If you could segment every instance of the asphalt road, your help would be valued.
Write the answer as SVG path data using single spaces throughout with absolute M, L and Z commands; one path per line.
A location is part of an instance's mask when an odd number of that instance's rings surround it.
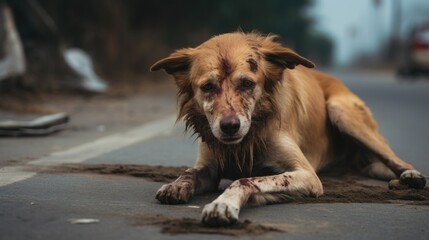
M 180 123 L 174 127 L 174 99 L 160 95 L 150 98 L 134 99 L 134 105 L 152 109 L 151 104 L 171 104 L 172 107 L 163 108 L 155 113 L 148 111 L 148 116 L 141 117 L 141 126 L 134 122 L 125 126 L 116 121 L 107 126 L 108 132 L 93 131 L 97 125 L 79 131 L 69 130 L 45 138 L 0 138 L 0 239 L 202 239 L 235 238 L 227 236 L 193 234 L 189 235 L 172 235 L 161 233 L 159 227 L 136 224 L 135 219 L 139 216 L 160 214 L 172 218 L 182 217 L 199 218 L 203 206 L 215 198 L 216 194 L 195 197 L 189 204 L 172 206 L 160 205 L 154 198 L 155 192 L 162 184 L 138 178 L 87 174 L 34 173 L 21 168 L 30 164 L 46 165 L 72 162 L 88 164 L 102 163 L 141 164 L 175 166 L 192 166 L 196 154 L 194 140 L 183 133 L 183 127 Z M 429 239 L 429 207 L 397 204 L 360 204 L 356 203 L 328 204 L 296 204 L 291 203 L 257 207 L 245 207 L 239 217 L 262 223 L 284 224 L 291 227 L 286 233 L 269 233 L 256 238 L 266 239 Z M 371 109 L 381 131 L 397 154 L 425 174 L 429 176 L 429 158 L 427 153 L 429 145 L 429 81 L 399 82 L 387 73 L 354 72 L 332 72 L 364 100 Z M 87 224 L 71 224 L 70 219 L 89 218 L 99 219 L 99 223 Z

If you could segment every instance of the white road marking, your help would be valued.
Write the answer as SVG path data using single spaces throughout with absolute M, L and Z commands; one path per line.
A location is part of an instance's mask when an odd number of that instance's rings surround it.
M 6 167 L 0 168 L 0 187 L 8 185 L 17 182 L 25 180 L 32 177 L 36 175 L 38 173 L 33 172 L 29 172 L 24 170 L 23 167 L 17 167 L 10 166 Z
M 31 165 L 56 165 L 70 163 L 79 163 L 87 160 L 125 147 L 141 141 L 147 140 L 159 135 L 164 134 L 169 135 L 172 131 L 176 116 L 171 115 L 162 119 L 153 121 L 123 133 L 114 134 L 97 140 L 62 151 L 51 153 L 50 155 L 28 162 Z M 23 166 L 10 166 L 6 167 L 0 168 L 0 187 L 28 179 L 36 175 L 36 172 L 25 171 Z

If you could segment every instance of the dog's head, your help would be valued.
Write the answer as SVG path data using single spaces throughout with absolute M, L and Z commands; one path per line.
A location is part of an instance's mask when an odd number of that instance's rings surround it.
M 241 142 L 248 132 L 256 115 L 262 115 L 257 112 L 271 107 L 265 96 L 273 93 L 276 87 L 282 79 L 283 71 L 287 68 L 292 69 L 299 64 L 310 68 L 314 67 L 313 63 L 287 48 L 282 47 L 279 43 L 273 41 L 276 36 L 263 36 L 253 33 L 247 34 L 239 32 L 225 34 L 214 37 L 195 48 L 182 49 L 175 52 L 168 57 L 157 62 L 151 67 L 151 71 L 162 69 L 174 76 L 179 89 L 179 117 L 192 118 L 187 115 L 198 115 L 205 116 L 214 137 L 224 144 L 236 144 Z M 191 123 L 197 132 L 203 128 L 195 126 L 202 123 Z

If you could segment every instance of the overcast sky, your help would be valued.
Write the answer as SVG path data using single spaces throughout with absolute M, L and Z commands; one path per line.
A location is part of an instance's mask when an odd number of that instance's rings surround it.
M 392 25 L 391 21 L 392 17 L 393 1 L 399 1 L 402 7 L 402 17 L 401 30 L 403 34 L 409 31 L 412 25 L 425 20 L 429 22 L 429 0 L 380 0 L 380 5 L 376 8 L 373 0 L 316 0 L 314 8 L 310 12 L 317 20 L 317 28 L 322 31 L 326 32 L 334 39 L 336 44 L 335 55 L 336 62 L 340 64 L 347 64 L 357 53 L 374 51 L 391 33 Z

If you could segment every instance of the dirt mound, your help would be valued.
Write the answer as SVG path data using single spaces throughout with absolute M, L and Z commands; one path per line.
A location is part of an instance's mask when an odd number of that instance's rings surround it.
M 257 236 L 269 233 L 282 233 L 287 232 L 288 228 L 292 230 L 293 226 L 283 225 L 265 224 L 253 223 L 248 220 L 241 222 L 229 227 L 219 227 L 213 228 L 204 226 L 199 219 L 183 218 L 170 218 L 160 215 L 153 216 L 139 216 L 134 219 L 134 225 L 149 225 L 156 226 L 161 228 L 161 232 L 173 235 L 182 234 L 198 233 L 201 234 L 216 234 L 240 237 L 245 236 Z
M 333 176 L 320 176 L 324 187 L 324 195 L 318 198 L 301 198 L 290 200 L 294 203 L 397 203 L 417 205 L 429 205 L 429 188 L 419 190 L 413 189 L 388 190 L 387 182 L 381 186 L 365 183 L 369 178 L 353 175 Z M 139 177 L 158 182 L 169 182 L 175 179 L 188 168 L 186 167 L 169 167 L 161 166 L 139 165 L 107 164 L 68 164 L 59 166 L 45 167 L 38 170 L 47 173 L 80 173 L 103 174 Z

